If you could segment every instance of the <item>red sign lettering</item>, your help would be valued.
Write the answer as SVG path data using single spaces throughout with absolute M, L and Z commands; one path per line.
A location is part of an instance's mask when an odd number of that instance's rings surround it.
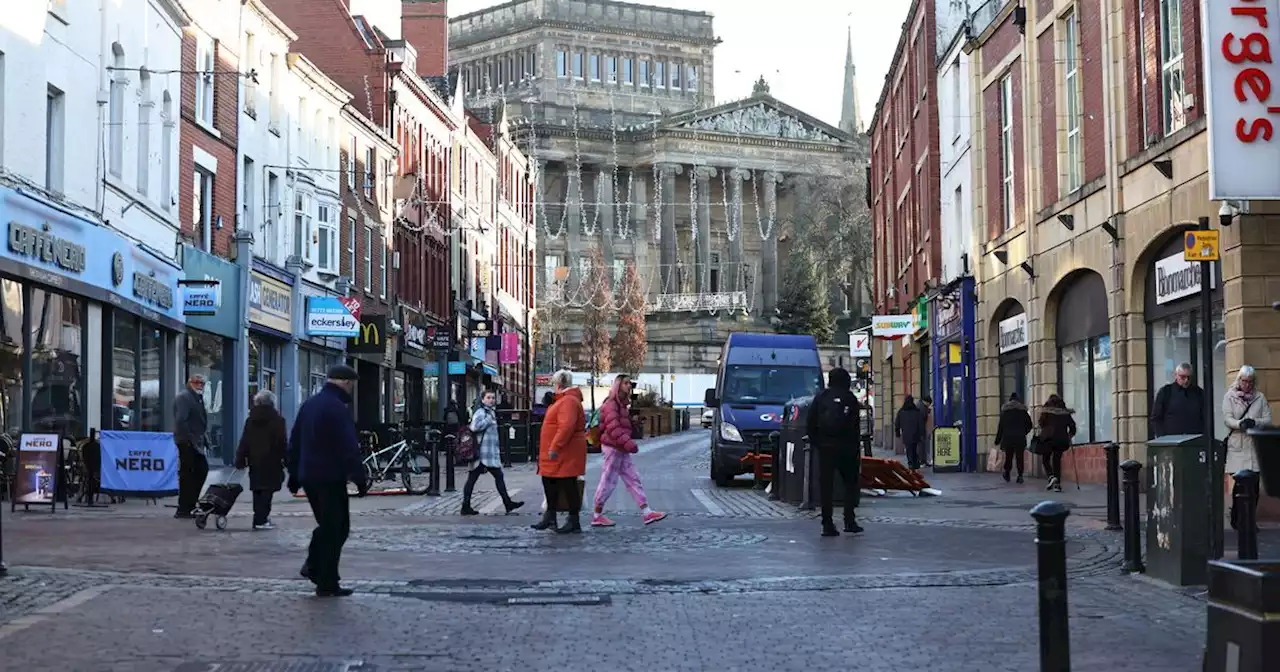
M 1248 63 L 1269 64 L 1273 63 L 1268 35 L 1263 31 L 1269 27 L 1268 8 L 1254 0 L 1236 0 L 1242 6 L 1232 7 L 1231 16 L 1241 18 L 1251 32 L 1239 35 L 1235 32 L 1229 32 L 1222 38 L 1221 49 L 1223 57 L 1232 64 L 1239 65 Z M 1250 66 L 1239 70 L 1234 81 L 1234 92 L 1238 101 L 1247 103 L 1251 99 L 1266 106 L 1266 112 L 1271 115 L 1280 114 L 1280 106 L 1268 105 L 1273 89 L 1273 85 L 1268 72 L 1258 67 Z M 1241 116 L 1236 122 L 1236 134 L 1238 139 L 1246 143 L 1253 143 L 1259 140 L 1270 142 L 1276 133 L 1273 121 L 1265 116 L 1256 116 L 1251 119 Z

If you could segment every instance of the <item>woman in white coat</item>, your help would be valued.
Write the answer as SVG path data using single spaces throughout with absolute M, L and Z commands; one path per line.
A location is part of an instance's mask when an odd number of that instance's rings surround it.
M 1263 427 L 1271 425 L 1272 419 L 1271 409 L 1264 395 L 1256 389 L 1256 370 L 1251 366 L 1246 365 L 1241 367 L 1232 386 L 1226 391 L 1222 404 L 1224 423 L 1230 431 L 1226 440 L 1226 458 L 1224 468 L 1228 478 L 1243 469 L 1260 471 L 1255 449 L 1254 441 L 1246 432 L 1253 427 Z M 1236 514 L 1233 506 L 1231 512 L 1231 527 L 1236 529 Z M 1235 490 L 1233 485 L 1232 502 L 1235 498 Z

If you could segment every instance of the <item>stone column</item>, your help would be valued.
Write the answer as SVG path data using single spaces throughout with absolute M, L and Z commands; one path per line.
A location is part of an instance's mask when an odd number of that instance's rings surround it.
M 660 256 L 661 272 L 661 287 L 658 293 L 676 293 L 678 289 L 676 283 L 677 279 L 676 268 L 677 255 L 676 208 L 676 177 L 684 171 L 681 165 L 672 163 L 663 163 L 658 166 L 661 185 L 662 210 L 659 214 L 661 230 Z
M 617 224 L 615 217 L 614 189 L 612 184 L 613 174 L 613 168 L 602 165 L 594 172 L 594 186 L 593 191 L 596 211 L 600 228 L 601 248 L 605 264 L 611 268 L 614 257 L 614 237 Z
M 761 283 L 763 316 L 767 319 L 772 318 L 778 299 L 778 279 L 779 275 L 778 244 L 777 240 L 779 224 L 777 220 L 777 185 L 784 179 L 779 172 L 769 171 L 763 174 L 763 183 L 765 210 L 763 216 L 767 217 L 769 213 L 774 213 L 774 218 L 771 224 L 765 224 L 767 235 L 762 242 L 762 254 Z
M 729 259 L 729 269 L 726 286 L 728 291 L 740 291 L 744 290 L 743 239 L 744 233 L 742 210 L 743 188 L 743 181 L 751 178 L 751 171 L 739 168 L 734 168 L 729 173 L 729 182 L 731 194 L 729 206 L 729 218 L 728 227 L 731 232 L 736 229 L 736 233 L 730 242 Z
M 697 208 L 696 284 L 696 292 L 703 293 L 711 291 L 710 283 L 711 219 L 711 189 L 710 180 L 717 175 L 717 169 L 709 166 L 699 166 L 694 168 L 692 177 L 696 179 L 698 201 Z
M 648 220 L 647 175 L 652 172 L 632 165 L 629 169 L 633 175 L 628 214 L 631 226 L 630 239 L 637 269 L 643 281 L 647 281 L 651 277 L 649 262 L 649 255 L 651 232 L 646 225 Z M 645 284 L 646 293 L 652 289 L 652 284 Z M 654 298 L 649 296 L 650 301 Z
M 563 203 L 568 216 L 567 229 L 568 240 L 566 246 L 570 259 L 582 253 L 583 248 L 582 239 L 582 204 L 581 173 L 568 163 L 562 164 L 565 168 L 565 178 L 566 190 Z M 551 222 L 552 229 L 557 231 L 559 222 Z M 567 262 L 571 266 L 576 268 L 575 264 Z

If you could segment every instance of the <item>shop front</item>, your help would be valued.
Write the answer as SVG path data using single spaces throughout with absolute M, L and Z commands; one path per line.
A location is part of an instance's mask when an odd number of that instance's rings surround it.
M 297 337 L 297 402 L 298 406 L 322 389 L 327 379 L 327 371 L 333 366 L 343 363 L 345 340 L 358 334 L 360 303 L 356 298 L 339 296 L 335 291 L 323 286 L 303 280 L 299 286 L 304 315 Z
M 978 470 L 976 366 L 976 354 L 974 348 L 977 305 L 973 277 L 962 277 L 945 287 L 929 302 L 932 312 L 931 321 L 933 338 L 931 350 L 936 355 L 922 360 L 930 363 L 925 367 L 931 370 L 935 391 L 931 393 L 925 381 L 927 377 L 922 373 L 921 396 L 931 395 L 934 401 L 933 407 L 935 427 L 960 427 L 961 451 L 957 463 L 945 464 L 945 460 L 935 455 L 935 468 L 958 468 L 965 471 Z
M 345 348 L 350 365 L 356 370 L 359 377 L 356 387 L 354 403 L 357 425 L 363 429 L 369 429 L 387 422 L 394 422 L 396 417 L 403 415 L 403 395 L 398 404 L 393 402 L 393 358 L 388 356 L 390 341 L 388 330 L 389 322 L 386 315 L 366 313 L 362 311 L 359 320 L 359 329 L 357 335 L 347 339 Z
M 1175 231 L 1166 243 L 1160 246 L 1148 270 L 1145 282 L 1144 305 L 1148 359 L 1147 364 L 1148 409 L 1153 404 L 1155 395 L 1161 387 L 1173 381 L 1174 369 L 1182 362 L 1192 363 L 1195 380 L 1199 381 L 1203 375 L 1205 359 L 1201 307 L 1202 275 L 1199 262 L 1184 261 L 1182 236 Z M 1216 279 L 1222 274 L 1219 261 L 1211 273 L 1213 365 L 1215 375 L 1213 395 L 1214 427 L 1218 439 L 1224 439 L 1227 433 L 1221 414 L 1221 401 L 1226 375 L 1226 341 L 1224 329 L 1222 288 Z
M 249 277 L 248 312 L 249 321 L 246 408 L 258 392 L 268 389 L 278 397 L 281 411 L 290 423 L 297 408 L 285 393 L 293 388 L 293 384 L 285 385 L 291 376 L 287 364 L 294 360 L 293 325 L 293 291 L 291 279 L 288 275 L 276 272 L 255 260 Z
M 183 278 L 180 282 L 182 305 L 187 326 L 181 384 L 195 375 L 203 376 L 206 382 L 203 395 L 208 417 L 208 441 L 213 453 L 229 464 L 233 456 L 237 438 L 235 409 L 247 405 L 249 400 L 240 397 L 244 394 L 243 373 L 234 365 L 236 345 L 243 333 L 241 318 L 244 313 L 240 303 L 240 266 L 185 244 L 182 248 Z
M 999 399 L 1002 404 L 1014 393 L 1026 404 L 1031 405 L 1028 393 L 1028 360 L 1029 342 L 1027 316 L 1021 303 L 1011 302 L 997 317 L 999 389 Z
M 76 439 L 86 436 L 89 428 L 165 431 L 171 424 L 168 400 L 177 390 L 177 334 L 185 329 L 178 300 L 179 269 L 116 233 L 14 189 L 0 188 L 0 215 L 7 224 L 8 242 L 0 252 L 0 426 L 10 438 L 24 431 L 57 432 Z
M 393 376 L 393 398 L 396 390 L 401 390 L 405 408 L 403 420 L 416 425 L 431 417 L 427 415 L 425 382 L 428 353 L 428 322 L 425 315 L 411 308 L 401 305 L 400 310 L 400 319 L 402 330 L 397 341 L 396 367 Z
M 1114 440 L 1111 354 L 1111 343 L 1108 314 L 1108 298 L 1103 278 L 1092 270 L 1079 272 L 1067 279 L 1059 294 L 1057 309 L 1055 342 L 1057 350 L 1058 392 L 1068 408 L 1074 409 L 1078 430 L 1073 442 L 1079 444 L 1101 444 Z M 1029 405 L 1041 405 L 1044 400 L 1035 399 Z

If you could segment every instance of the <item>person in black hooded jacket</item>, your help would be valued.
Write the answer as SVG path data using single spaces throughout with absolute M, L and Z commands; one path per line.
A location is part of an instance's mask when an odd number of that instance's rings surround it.
M 909 468 L 913 470 L 919 470 L 922 461 L 923 443 L 925 432 L 925 421 L 924 416 L 912 395 L 906 395 L 902 406 L 899 410 L 895 420 L 895 433 L 901 439 L 905 449 Z
M 1016 393 L 1012 393 L 1008 401 L 1002 407 L 994 443 L 1004 452 L 1003 477 L 1006 482 L 1010 481 L 1012 463 L 1016 460 L 1017 472 L 1017 483 L 1022 484 L 1024 480 L 1025 451 L 1027 447 L 1027 435 L 1033 428 L 1032 420 L 1025 405 L 1021 401 Z
M 828 374 L 828 387 L 817 394 L 810 406 L 806 421 L 806 429 L 810 444 L 817 449 L 823 536 L 839 536 L 833 521 L 833 494 L 835 472 L 839 472 L 844 485 L 843 514 L 845 533 L 856 534 L 864 530 L 857 524 L 855 514 L 861 490 L 860 479 L 861 458 L 858 452 L 860 437 L 859 427 L 861 406 L 851 388 L 851 375 L 842 368 L 834 368 Z

